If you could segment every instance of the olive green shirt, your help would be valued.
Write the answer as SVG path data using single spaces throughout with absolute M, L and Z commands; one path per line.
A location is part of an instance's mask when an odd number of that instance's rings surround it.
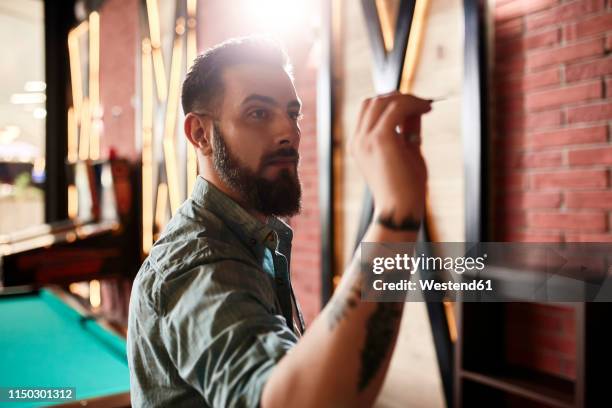
M 292 290 L 289 271 L 292 230 L 280 219 L 273 217 L 265 224 L 253 217 L 235 202 L 203 178 L 198 177 L 192 196 L 177 211 L 152 249 L 134 280 L 130 302 L 127 351 L 130 369 L 131 399 L 134 407 L 147 406 L 258 407 L 264 385 L 274 366 L 295 345 L 304 329 L 303 319 Z

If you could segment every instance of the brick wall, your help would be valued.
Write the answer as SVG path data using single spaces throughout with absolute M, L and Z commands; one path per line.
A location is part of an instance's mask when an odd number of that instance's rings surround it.
M 136 91 L 136 58 L 140 51 L 139 16 L 139 0 L 106 0 L 100 9 L 100 99 L 103 110 L 103 133 L 100 141 L 102 158 L 107 158 L 111 149 L 121 156 L 133 160 L 139 160 L 140 152 L 136 150 L 135 125 L 135 110 L 133 101 Z
M 542 242 L 599 241 L 612 242 L 612 143 L 610 137 L 612 114 L 612 6 L 611 0 L 496 0 L 493 7 L 495 64 L 493 73 L 495 113 L 494 121 L 495 137 L 493 154 L 496 160 L 495 190 L 495 239 L 505 241 Z M 512 362 L 569 378 L 575 377 L 575 322 L 571 310 L 559 306 L 515 304 L 508 306 L 508 359 Z

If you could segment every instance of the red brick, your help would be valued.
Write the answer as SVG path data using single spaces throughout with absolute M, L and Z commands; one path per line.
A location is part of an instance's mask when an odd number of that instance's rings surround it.
M 534 73 L 515 77 L 507 81 L 501 82 L 497 87 L 498 92 L 505 94 L 521 94 L 527 91 L 554 85 L 558 85 L 560 82 L 560 72 L 559 68 L 550 69 L 541 71 Z
M 503 231 L 510 231 L 518 229 L 527 226 L 527 214 L 523 211 L 501 211 L 497 213 L 499 222 L 497 226 Z
M 568 26 L 564 36 L 566 40 L 575 40 L 575 39 L 592 35 L 604 33 L 608 32 L 612 26 L 612 13 L 606 13 L 608 14 L 597 15 L 575 23 Z
M 606 37 L 605 44 L 605 48 L 608 52 L 612 51 L 612 34 L 608 34 Z
M 522 172 L 512 172 L 510 173 L 502 174 L 498 176 L 500 182 L 508 192 L 513 189 L 518 189 L 520 190 L 528 188 L 529 176 Z
M 537 129 L 549 127 L 559 125 L 562 123 L 562 112 L 557 110 L 553 111 L 539 112 L 530 112 L 526 115 L 527 117 L 526 123 L 525 125 L 526 129 Z
M 606 98 L 612 98 L 612 78 L 608 78 L 605 82 L 606 92 L 605 94 Z
M 571 86 L 567 86 L 562 88 L 528 94 L 525 98 L 525 104 L 527 109 L 534 110 L 540 110 L 544 108 L 557 107 L 567 104 L 578 102 L 587 101 L 603 97 L 602 85 L 600 81 L 592 81 L 588 83 Z
M 546 111 L 542 112 L 531 112 L 524 114 L 521 112 L 517 114 L 509 114 L 499 115 L 496 117 L 495 126 L 499 134 L 507 134 L 511 132 L 524 132 L 528 130 L 539 130 L 554 127 L 560 125 L 562 122 L 562 115 L 561 111 Z
M 520 0 L 506 3 L 495 8 L 494 12 L 495 20 L 498 21 L 502 21 L 526 15 L 549 7 L 558 4 L 558 0 Z
M 567 112 L 567 119 L 568 123 L 593 122 L 612 119 L 612 103 L 608 102 L 592 104 L 592 105 L 569 108 Z
M 518 165 L 525 168 L 537 168 L 554 167 L 558 167 L 562 165 L 563 159 L 561 151 L 553 151 L 551 152 L 547 152 L 527 153 L 522 155 Z
M 526 62 L 524 57 L 520 54 L 520 58 L 516 58 L 508 60 L 495 64 L 494 71 L 497 74 L 511 75 L 518 74 L 524 72 Z
M 606 215 L 602 212 L 578 212 L 566 213 L 545 211 L 539 212 L 532 212 L 528 214 L 527 221 L 529 227 L 542 228 L 546 228 L 558 230 L 571 230 L 594 231 L 596 232 L 605 231 L 607 224 Z
M 603 42 L 601 39 L 595 39 L 567 46 L 557 47 L 536 52 L 527 55 L 527 68 L 532 69 L 575 61 L 588 57 L 602 55 L 604 51 Z
M 561 193 L 557 192 L 517 192 L 503 197 L 504 201 L 511 208 L 529 209 L 546 208 L 558 208 L 561 203 Z
M 565 67 L 565 77 L 566 81 L 571 82 L 580 80 L 593 78 L 610 74 L 612 74 L 612 57 L 608 56 L 608 57 L 589 62 L 569 65 Z
M 539 190 L 544 189 L 580 189 L 603 188 L 608 186 L 608 173 L 604 170 L 570 170 L 568 171 L 563 171 L 540 173 L 532 174 L 531 181 L 532 187 Z
M 496 62 L 496 65 L 515 59 L 522 59 L 524 55 L 525 50 L 523 42 L 523 38 L 519 38 L 509 41 L 495 41 L 494 53 Z
M 612 242 L 612 233 L 568 233 L 565 240 L 567 242 Z
M 603 10 L 605 6 L 605 0 L 580 0 L 567 3 L 535 15 L 533 16 L 528 16 L 526 26 L 528 30 L 532 30 L 551 25 L 563 23 L 567 21 L 572 21 L 586 14 Z
M 502 137 L 498 138 L 495 143 L 497 147 L 501 148 L 501 151 L 517 149 L 521 149 L 525 148 L 526 144 L 526 139 L 522 133 L 515 133 L 511 134 L 507 134 Z
M 113 107 L 113 109 L 105 109 L 102 118 L 104 134 L 100 140 L 102 156 L 108 153 L 112 147 L 122 157 L 137 160 L 140 156 L 134 135 L 134 127 L 137 126 L 135 108 L 131 101 L 133 97 L 137 92 L 137 82 L 134 74 L 137 68 L 134 45 L 139 41 L 140 35 L 138 30 L 140 7 L 139 1 L 108 0 L 100 9 L 100 57 L 99 61 L 100 87 L 100 100 L 102 105 L 108 108 Z M 121 115 L 112 115 L 111 111 L 118 109 Z
M 569 145 L 605 142 L 607 139 L 607 135 L 608 131 L 607 126 L 594 126 L 596 127 L 578 128 L 567 128 L 559 130 L 543 132 L 532 134 L 529 138 L 529 146 L 534 147 L 565 146 Z
M 575 380 L 577 371 L 576 370 L 576 363 L 574 359 L 562 359 L 562 371 L 561 376 L 572 380 Z
M 612 191 L 583 191 L 579 192 L 566 192 L 565 199 L 566 206 L 569 208 L 594 209 L 612 209 Z
M 495 35 L 496 41 L 510 38 L 515 37 L 523 33 L 523 19 L 524 18 L 520 17 L 515 19 L 498 23 L 497 21 L 495 24 Z
M 609 147 L 601 148 L 584 149 L 572 151 L 569 152 L 568 160 L 570 165 L 598 165 L 596 164 L 608 165 L 612 164 L 612 146 Z
M 508 237 L 511 242 L 520 242 L 543 243 L 548 243 L 563 242 L 563 237 L 560 232 L 548 232 L 526 231 L 520 231 L 518 232 L 511 233 Z
M 552 45 L 559 43 L 561 37 L 559 28 L 556 28 L 551 30 L 539 33 L 526 36 L 523 41 L 525 49 L 530 50 Z
M 576 350 L 576 345 L 575 340 L 568 336 L 563 336 L 547 334 L 539 332 L 533 342 L 539 347 L 549 350 L 569 355 L 575 354 Z
M 505 312 L 508 324 L 516 327 L 517 329 L 526 328 L 533 332 L 538 331 L 551 333 L 560 333 L 563 328 L 563 316 L 559 314 L 552 308 L 552 312 L 548 309 L 540 307 L 541 305 L 537 304 L 521 303 L 507 303 Z M 555 234 L 550 232 L 543 232 L 543 234 Z
M 513 96 L 507 96 L 505 97 L 500 95 L 500 97 L 497 102 L 497 107 L 501 112 L 514 113 L 522 113 L 524 110 L 524 100 L 522 95 L 511 97 Z
M 523 366 L 546 373 L 554 375 L 558 377 L 563 376 L 564 368 L 562 358 L 558 353 L 550 352 L 541 349 L 537 350 L 533 346 L 530 348 L 523 348 L 517 349 L 512 346 L 512 341 L 508 341 L 509 346 L 508 347 L 507 356 L 508 362 L 514 365 Z
M 498 61 L 505 61 L 513 59 L 522 58 L 527 51 L 553 45 L 558 44 L 560 40 L 560 30 L 556 28 L 552 30 L 523 37 L 519 37 L 504 41 L 499 40 L 495 42 L 495 59 Z

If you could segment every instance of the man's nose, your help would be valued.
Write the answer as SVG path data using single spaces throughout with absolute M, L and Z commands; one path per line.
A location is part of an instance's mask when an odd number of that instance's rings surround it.
M 298 148 L 301 132 L 297 122 L 287 114 L 284 114 L 280 120 L 276 134 L 276 143 L 285 147 L 290 146 Z

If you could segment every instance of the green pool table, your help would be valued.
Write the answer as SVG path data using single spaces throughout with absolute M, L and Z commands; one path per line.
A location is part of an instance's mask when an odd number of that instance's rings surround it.
M 129 406 L 129 373 L 126 354 L 126 339 L 103 321 L 97 320 L 65 292 L 55 286 L 35 290 L 0 291 L 0 388 L 15 387 L 22 389 L 33 387 L 73 387 L 75 394 L 75 399 L 58 402 L 0 402 L 0 406 L 52 406 L 124 407 Z

